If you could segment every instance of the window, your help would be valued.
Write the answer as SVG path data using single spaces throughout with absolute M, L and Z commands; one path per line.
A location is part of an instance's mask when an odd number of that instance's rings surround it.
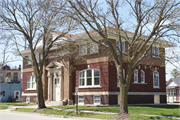
M 99 70 L 93 69 L 89 69 L 79 72 L 79 86 L 99 86 L 100 84 L 100 74 Z
M 145 83 L 145 73 L 142 69 L 141 72 L 141 83 Z
M 79 48 L 79 54 L 82 55 L 86 55 L 87 53 L 87 45 L 85 43 L 84 45 L 80 45 Z
M 0 76 L 0 81 L 2 82 L 4 79 L 4 75 L 1 71 Z
M 18 81 L 18 73 L 14 73 L 14 81 Z
M 26 96 L 26 103 L 30 103 L 30 96 Z
M 125 80 L 125 70 L 123 68 L 123 76 Z M 117 77 L 117 87 L 119 87 L 119 83 L 118 76 Z
M 28 65 L 31 64 L 31 55 L 29 55 L 27 59 L 27 63 Z
M 20 97 L 20 91 L 14 91 L 14 99 L 15 97 L 17 102 L 18 101 Z
M 7 73 L 7 76 L 5 77 L 11 77 L 11 73 Z
M 36 56 L 37 63 L 39 63 L 39 53 L 37 53 Z
M 100 97 L 101 96 L 94 96 L 94 104 L 99 105 L 100 105 L 101 102 Z
M 134 83 L 138 83 L 138 70 L 135 70 L 134 73 Z
M 35 76 L 31 76 L 27 78 L 27 89 L 36 89 L 36 87 Z
M 125 42 L 121 42 L 122 46 L 122 52 L 125 53 Z M 116 46 L 119 47 L 119 41 L 116 41 Z M 115 50 L 118 51 L 118 49 Z
M 84 104 L 84 96 L 78 96 L 78 104 Z
M 159 48 L 157 47 L 152 47 L 152 56 L 154 56 L 152 57 L 159 56 Z
M 97 53 L 98 53 L 98 44 L 94 43 L 90 43 L 90 54 Z
M 154 73 L 153 71 L 153 83 L 154 85 L 153 84 L 154 88 L 159 88 L 159 72 L 155 71 Z

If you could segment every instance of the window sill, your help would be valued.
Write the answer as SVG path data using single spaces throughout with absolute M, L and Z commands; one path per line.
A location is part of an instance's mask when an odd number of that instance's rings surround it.
M 26 91 L 35 90 L 37 89 L 25 89 Z
M 79 53 L 79 56 L 84 56 L 96 54 L 99 54 L 99 50 L 98 52 L 90 53 L 80 55 Z
M 155 89 L 160 89 L 160 87 L 152 87 Z
M 160 60 L 160 56 L 158 55 L 152 55 L 152 58 L 159 58 Z
M 146 83 L 132 83 L 135 84 L 148 84 Z
M 102 86 L 79 86 L 78 88 L 80 89 L 81 88 L 102 88 Z

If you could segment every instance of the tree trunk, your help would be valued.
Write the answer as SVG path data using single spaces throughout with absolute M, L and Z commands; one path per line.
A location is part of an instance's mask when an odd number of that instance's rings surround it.
M 44 101 L 43 89 L 42 82 L 42 78 L 38 78 L 37 81 L 38 85 L 37 83 L 37 87 L 38 101 L 38 109 L 46 108 Z
M 126 86 L 122 85 L 120 87 L 120 110 L 119 114 L 128 113 L 128 103 L 127 105 L 128 100 L 128 96 L 127 95 L 128 91 Z

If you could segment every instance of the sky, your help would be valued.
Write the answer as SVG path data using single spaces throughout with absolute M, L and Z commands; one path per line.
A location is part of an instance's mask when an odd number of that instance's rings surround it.
M 134 19 L 133 18 L 129 16 L 129 12 L 128 12 L 130 8 L 126 5 L 124 5 L 124 7 L 118 10 L 121 11 L 122 15 L 121 13 L 121 17 L 125 18 L 125 20 L 129 21 L 127 22 L 132 22 L 132 23 L 136 20 Z M 171 78 L 172 78 L 171 74 L 170 74 L 173 69 L 176 68 L 171 64 L 166 64 L 166 81 L 170 79 Z M 19 58 L 18 59 L 21 59 L 21 60 L 9 62 L 8 65 L 11 65 L 9 66 L 13 67 L 21 65 L 22 66 L 22 58 Z M 11 60 L 16 60 L 17 58 L 11 53 L 13 52 L 9 53 L 8 52 L 9 56 L 13 59 Z M 128 28 L 132 25 L 128 26 L 128 24 L 126 24 L 127 28 Z M 103 7 L 106 8 L 106 5 Z M 168 54 L 169 53 L 165 54 L 168 55 Z M 131 30 L 130 28 L 129 30 Z M 174 64 L 176 64 L 175 62 Z

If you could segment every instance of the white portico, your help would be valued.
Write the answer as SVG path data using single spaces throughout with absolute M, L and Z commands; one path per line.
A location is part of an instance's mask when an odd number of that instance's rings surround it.
M 53 61 L 54 62 L 52 62 L 48 65 L 46 66 L 46 70 L 48 70 L 48 76 L 47 74 L 48 78 L 48 101 L 60 101 L 62 102 L 64 94 L 63 96 L 63 84 L 62 69 L 63 65 L 61 63 Z

